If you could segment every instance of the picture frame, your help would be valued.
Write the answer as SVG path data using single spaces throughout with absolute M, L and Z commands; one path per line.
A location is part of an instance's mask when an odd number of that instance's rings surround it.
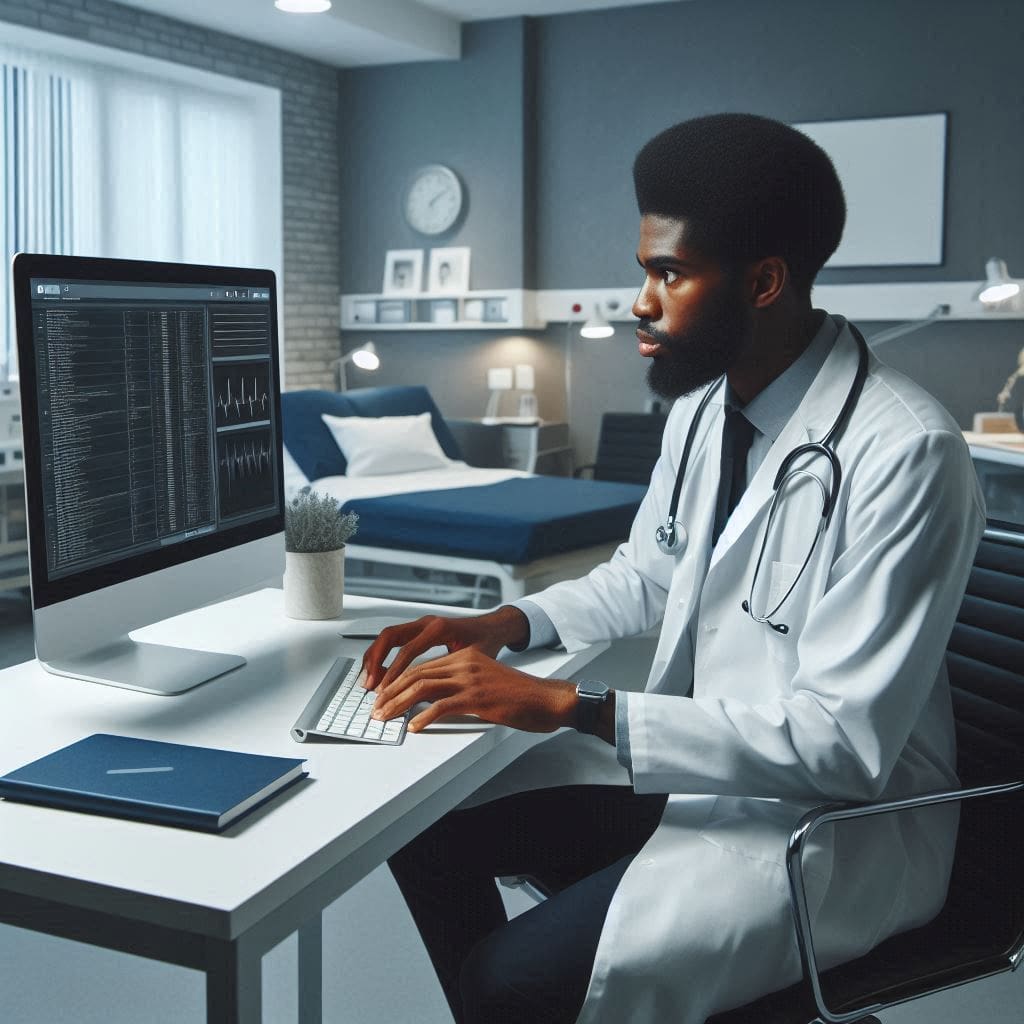
M 420 249 L 408 249 L 404 250 L 388 250 L 386 254 L 382 295 L 416 295 L 420 293 L 423 271 L 424 251 Z
M 430 254 L 427 289 L 430 294 L 463 294 L 469 290 L 469 271 L 471 251 L 469 247 L 448 247 L 431 249 Z

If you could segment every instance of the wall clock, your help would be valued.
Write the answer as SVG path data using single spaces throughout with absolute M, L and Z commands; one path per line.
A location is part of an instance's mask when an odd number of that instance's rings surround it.
M 464 200 L 464 191 L 461 183 L 454 171 L 444 165 L 435 164 L 425 166 L 417 170 L 404 195 L 403 211 L 408 224 L 418 232 L 428 235 L 438 235 L 449 229 L 456 221 L 462 211 Z

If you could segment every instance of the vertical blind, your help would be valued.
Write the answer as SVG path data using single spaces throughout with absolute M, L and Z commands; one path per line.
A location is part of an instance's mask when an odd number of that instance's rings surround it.
M 260 135 L 280 128 L 265 123 L 265 108 L 233 92 L 219 92 L 118 68 L 69 61 L 0 46 L 2 126 L 0 166 L 3 188 L 0 227 L 4 264 L 0 300 L 0 381 L 18 375 L 9 262 L 18 251 L 249 266 L 276 266 L 281 237 L 280 221 L 271 222 L 259 212 L 268 206 L 255 174 L 263 159 Z

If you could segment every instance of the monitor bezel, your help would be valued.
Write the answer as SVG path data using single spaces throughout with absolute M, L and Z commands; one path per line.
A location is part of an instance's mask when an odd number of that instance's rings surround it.
M 29 555 L 33 609 L 41 609 L 284 531 L 283 437 L 281 426 L 281 385 L 277 317 L 276 277 L 273 271 L 207 265 L 40 254 L 16 253 L 12 266 L 22 412 L 25 488 L 28 519 Z M 51 580 L 47 568 L 38 414 L 37 383 L 30 278 L 47 277 L 137 283 L 227 285 L 267 287 L 270 294 L 271 350 L 276 459 L 277 512 L 267 517 L 174 544 Z

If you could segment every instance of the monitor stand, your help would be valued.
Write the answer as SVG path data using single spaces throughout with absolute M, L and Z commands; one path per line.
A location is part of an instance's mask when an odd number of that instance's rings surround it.
M 160 695 L 180 694 L 247 663 L 245 657 L 135 641 L 126 635 L 113 643 L 92 650 L 64 656 L 56 660 L 39 661 L 45 669 L 54 674 Z

